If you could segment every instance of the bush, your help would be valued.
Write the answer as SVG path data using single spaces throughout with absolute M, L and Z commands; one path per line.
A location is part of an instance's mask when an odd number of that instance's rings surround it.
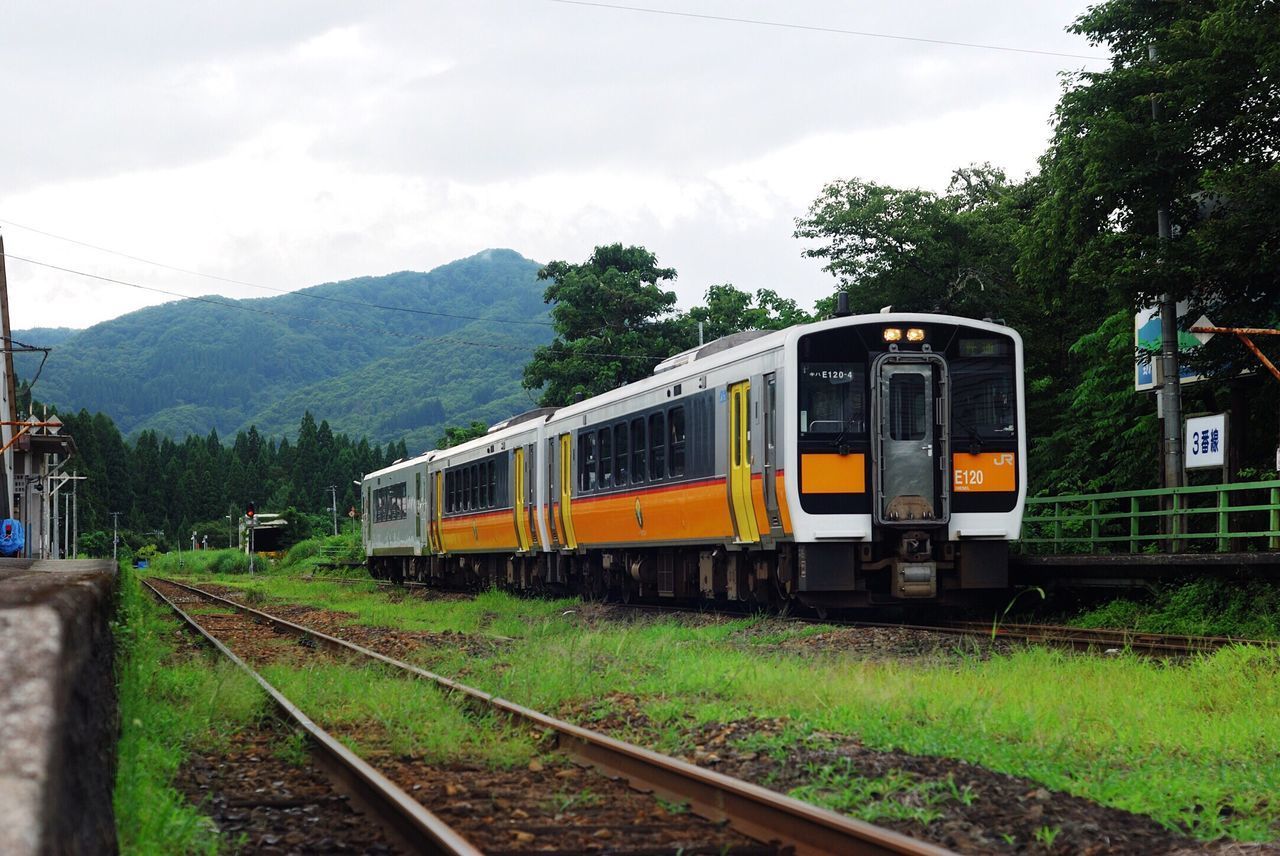
M 317 539 L 307 539 L 297 543 L 290 548 L 281 562 L 281 567 L 290 567 L 318 555 L 322 543 Z
M 249 557 L 244 553 L 238 550 L 223 550 L 216 553 L 208 566 L 208 572 L 215 574 L 247 574 L 249 570 Z M 265 563 L 264 559 L 258 560 Z

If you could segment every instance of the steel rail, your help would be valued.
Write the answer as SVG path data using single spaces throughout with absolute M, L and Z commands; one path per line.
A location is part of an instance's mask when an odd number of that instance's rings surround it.
M 208 642 L 256 681 L 274 702 L 279 710 L 306 732 L 317 749 L 322 766 L 352 792 L 361 803 L 376 815 L 378 821 L 401 837 L 414 851 L 452 856 L 480 856 L 480 851 L 438 817 L 321 728 L 261 675 L 197 623 L 193 618 L 147 580 L 142 580 L 144 584 Z
M 910 854 L 914 856 L 942 856 L 953 851 L 823 809 L 732 777 L 645 749 L 541 713 L 441 675 L 186 584 L 166 579 L 167 583 L 252 616 L 276 628 L 303 635 L 333 650 L 354 652 L 432 682 L 471 701 L 501 711 L 536 728 L 556 734 L 558 748 L 607 774 L 624 777 L 637 790 L 651 790 L 663 798 L 689 803 L 693 812 L 714 821 L 728 821 L 735 829 L 759 841 L 793 847 L 796 854 Z
M 1153 653 L 1171 653 L 1186 654 L 1212 651 L 1233 645 L 1246 645 L 1267 648 L 1280 646 L 1276 641 L 1214 636 L 1202 636 L 1178 634 L 1164 634 L 1113 628 L 1082 628 L 1060 625 L 1022 624 L 997 624 L 994 629 L 995 637 L 1020 638 L 1032 641 L 1041 640 L 1086 647 L 1103 646 L 1125 648 Z M 992 634 L 992 625 L 979 622 L 956 622 L 955 626 L 965 632 Z
M 1140 653 L 1185 655 L 1195 653 L 1211 652 L 1232 645 L 1245 645 L 1268 648 L 1280 646 L 1278 641 L 1231 637 L 1157 633 L 1117 628 L 1082 628 L 1063 625 L 1016 623 L 997 623 L 993 633 L 993 624 L 980 621 L 959 621 L 925 624 L 833 618 L 822 619 L 792 616 L 785 620 L 816 624 L 855 627 L 906 629 L 966 636 L 982 636 L 1060 645 L 1086 650 L 1097 647 L 1121 648 Z M 637 611 L 670 612 L 696 612 L 739 618 L 746 614 L 745 610 L 727 611 L 721 609 L 697 610 L 672 605 L 631 603 L 613 605 Z M 398 583 L 386 580 L 312 576 L 301 579 L 332 582 L 369 582 L 381 588 L 407 586 L 430 588 L 428 584 L 408 582 Z

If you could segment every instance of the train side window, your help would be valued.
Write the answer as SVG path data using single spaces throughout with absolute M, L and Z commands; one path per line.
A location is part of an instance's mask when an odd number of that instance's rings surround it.
M 459 506 L 461 510 L 467 510 L 471 507 L 470 503 L 472 472 L 470 467 L 463 467 L 461 471 L 462 492 L 460 498 Z
M 608 489 L 614 485 L 613 466 L 612 429 L 607 426 L 600 430 L 598 435 L 599 457 L 599 486 L 603 489 Z
M 596 434 L 592 431 L 582 431 L 579 436 L 579 467 L 580 489 L 584 492 L 596 490 L 597 482 L 597 461 Z
M 628 478 L 628 429 L 626 423 L 619 423 L 613 427 L 614 437 L 615 467 L 615 484 L 619 486 L 626 486 Z
M 669 436 L 670 442 L 669 455 L 670 473 L 671 477 L 676 478 L 683 476 L 686 470 L 686 438 L 685 409 L 682 405 L 669 409 Z
M 480 479 L 479 466 L 476 464 L 472 464 L 469 469 L 471 477 L 471 494 L 469 502 L 469 506 L 472 510 L 476 510 L 480 508 Z
M 630 425 L 632 458 L 631 463 L 631 479 L 633 484 L 644 483 L 646 474 L 646 449 L 645 422 L 644 417 L 632 419 Z
M 649 416 L 649 479 L 655 481 L 663 479 L 665 475 L 665 453 L 666 449 L 665 414 L 660 411 Z
M 496 461 L 491 459 L 487 464 L 487 506 L 491 508 L 496 506 L 496 489 L 497 485 L 496 468 Z
M 457 471 L 451 470 L 446 473 L 446 494 L 447 498 L 446 505 L 448 511 L 452 513 L 457 510 L 457 487 L 456 483 Z

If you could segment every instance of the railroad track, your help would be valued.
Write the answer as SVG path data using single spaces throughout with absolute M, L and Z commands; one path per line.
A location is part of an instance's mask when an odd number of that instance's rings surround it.
M 689 806 L 694 813 L 713 822 L 726 822 L 739 834 L 774 847 L 774 852 L 806 854 L 944 854 L 951 851 L 813 806 L 755 785 L 629 744 L 538 712 L 429 671 L 183 583 L 163 579 L 164 584 L 240 613 L 283 633 L 295 634 L 316 646 L 378 662 L 427 681 L 482 709 L 496 710 L 540 733 L 554 735 L 557 749 L 582 764 L 626 781 L 632 788 Z M 254 677 L 287 716 L 299 724 L 342 772 L 343 780 L 391 827 L 421 852 L 470 854 L 480 852 L 455 830 L 325 732 L 154 585 L 148 580 L 146 585 L 216 647 Z
M 1211 652 L 1232 645 L 1248 645 L 1267 648 L 1280 647 L 1280 642 L 1233 637 L 1162 634 L 1115 628 L 1083 628 L 1061 625 L 1022 623 L 997 623 L 974 621 L 958 621 L 929 624 L 833 618 L 824 619 L 793 617 L 796 621 L 854 627 L 898 628 L 965 636 L 994 638 L 1046 644 L 1082 650 L 1124 651 L 1152 655 L 1188 655 Z M 383 588 L 407 587 L 430 588 L 427 584 L 414 582 L 396 583 L 384 580 L 310 576 L 304 579 L 343 583 L 369 582 Z M 661 604 L 626 604 L 629 609 L 660 612 L 688 610 Z M 725 612 L 728 616 L 740 617 L 743 612 Z

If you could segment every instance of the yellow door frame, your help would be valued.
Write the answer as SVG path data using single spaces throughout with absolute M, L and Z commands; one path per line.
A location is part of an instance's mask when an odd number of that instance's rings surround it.
M 572 456 L 572 435 L 568 433 L 560 434 L 560 515 L 562 526 L 564 547 L 570 549 L 577 549 L 577 541 L 572 521 L 571 510 L 571 495 L 573 479 Z
M 523 552 L 530 550 L 530 537 L 527 518 L 525 514 L 525 451 L 523 447 L 517 447 L 514 452 L 512 465 L 514 469 L 513 487 L 514 493 L 513 501 L 518 551 Z
M 444 500 L 443 489 L 444 475 L 443 471 L 437 471 L 435 475 L 435 495 L 433 528 L 434 532 L 434 550 L 441 554 L 445 553 L 442 524 Z
M 729 386 L 729 406 L 728 469 L 729 491 L 735 528 L 738 543 L 757 543 L 760 539 L 751 492 L 750 419 L 749 397 L 750 381 L 743 381 Z

